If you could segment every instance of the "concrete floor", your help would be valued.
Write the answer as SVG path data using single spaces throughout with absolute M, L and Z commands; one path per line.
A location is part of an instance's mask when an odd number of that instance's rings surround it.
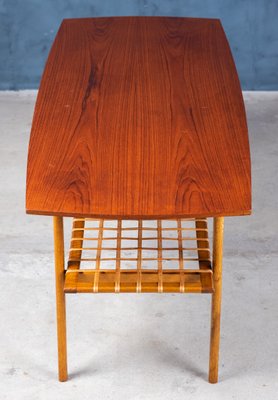
M 52 222 L 50 217 L 27 216 L 24 211 L 25 172 L 28 140 L 36 92 L 0 92 L 0 183 L 1 187 L 0 206 L 0 322 L 1 330 L 0 353 L 0 400 L 83 399 L 160 399 L 222 399 L 263 399 L 278 400 L 278 271 L 277 267 L 278 189 L 278 93 L 244 93 L 249 123 L 253 170 L 253 213 L 252 217 L 226 218 L 221 347 L 220 382 L 216 385 L 207 384 L 207 376 L 209 341 L 210 295 L 68 295 L 68 355 L 70 378 L 67 383 L 58 383 L 57 376 L 54 277 L 52 247 Z M 69 231 L 69 220 L 65 228 Z

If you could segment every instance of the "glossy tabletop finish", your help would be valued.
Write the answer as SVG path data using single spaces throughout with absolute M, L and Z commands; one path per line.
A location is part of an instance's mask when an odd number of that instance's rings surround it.
M 207 19 L 160 17 L 119 17 L 107 18 L 68 19 L 63 21 L 51 50 L 42 79 L 35 109 L 29 147 L 26 208 L 28 213 L 106 218 L 153 218 L 219 216 L 249 214 L 251 209 L 250 160 L 246 119 L 240 85 L 230 49 L 220 21 L 216 19 Z

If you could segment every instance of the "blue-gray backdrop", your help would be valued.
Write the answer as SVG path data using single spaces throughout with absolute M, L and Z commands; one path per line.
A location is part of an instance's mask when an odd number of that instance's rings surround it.
M 278 0 L 78 0 L 0 0 L 0 89 L 14 89 L 37 88 L 51 44 L 62 19 L 72 17 L 135 15 L 155 15 L 216 17 L 221 19 L 230 43 L 238 70 L 243 89 L 256 90 L 278 90 Z

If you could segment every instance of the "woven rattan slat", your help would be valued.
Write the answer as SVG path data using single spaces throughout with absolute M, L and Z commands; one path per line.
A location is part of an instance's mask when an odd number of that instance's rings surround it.
M 104 227 L 107 221 L 103 220 L 81 219 L 74 219 L 70 252 L 69 255 L 68 268 L 66 272 L 64 289 L 66 293 L 129 292 L 150 292 L 161 293 L 165 292 L 182 293 L 188 292 L 213 293 L 213 284 L 207 224 L 206 219 L 196 221 L 179 219 L 171 222 L 177 226 L 169 228 L 166 221 L 153 221 L 154 228 L 144 226 L 144 221 L 139 220 L 137 228 L 123 226 L 124 222 L 119 219 L 116 223 L 118 228 Z M 89 247 L 83 244 L 89 240 L 95 240 L 98 245 Z M 106 233 L 110 241 L 114 241 L 114 246 L 102 246 L 107 241 Z M 132 246 L 123 246 L 121 242 L 133 239 Z M 133 257 L 128 257 L 121 252 L 128 252 L 138 253 Z M 148 246 L 146 240 L 157 242 L 157 246 Z M 176 237 L 164 237 L 164 231 L 170 232 Z M 98 225 L 98 228 L 87 226 L 92 222 Z M 152 232 L 152 237 L 143 237 L 147 232 Z M 130 238 L 128 231 L 133 231 L 134 237 Z M 113 237 L 109 236 L 113 230 L 117 234 Z M 189 233 L 193 236 L 183 236 L 183 232 Z M 103 267 L 103 262 L 108 262 L 108 267 Z M 93 231 L 95 238 L 88 237 Z M 192 246 L 192 241 L 196 241 L 196 246 Z M 149 252 L 148 256 L 144 255 L 144 251 Z M 156 262 L 156 268 L 150 267 Z M 195 227 L 185 225 L 191 225 L 196 223 Z M 169 245 L 166 241 L 172 239 Z M 115 252 L 112 257 L 109 252 Z M 122 265 L 130 263 L 128 267 Z M 189 240 L 190 246 L 186 245 Z M 163 253 L 167 252 L 168 256 Z

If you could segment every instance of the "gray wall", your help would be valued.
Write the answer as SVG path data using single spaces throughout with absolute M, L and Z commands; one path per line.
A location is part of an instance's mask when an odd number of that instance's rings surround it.
M 231 45 L 241 81 L 243 89 L 270 90 L 278 90 L 278 0 L 113 0 L 17 0 L 0 0 L 0 89 L 14 89 L 37 88 L 46 58 L 55 35 L 60 23 L 63 18 L 74 17 L 130 15 L 155 15 L 217 17 L 221 19 Z

